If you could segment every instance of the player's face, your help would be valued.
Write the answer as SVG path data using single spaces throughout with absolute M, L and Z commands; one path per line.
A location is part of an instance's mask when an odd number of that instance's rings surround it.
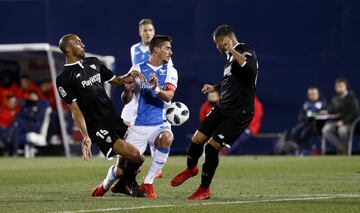
M 149 45 L 149 44 L 151 40 L 154 36 L 155 32 L 154 27 L 152 24 L 144 24 L 146 25 L 141 25 L 139 28 L 139 34 L 141 38 L 142 42 L 143 43 L 147 45 Z
M 80 38 L 78 36 L 74 36 L 73 39 L 69 40 L 69 42 L 70 52 L 71 52 L 73 56 L 80 58 L 78 59 L 83 59 L 85 56 L 85 46 L 82 42 Z
M 168 63 L 172 55 L 172 50 L 171 43 L 167 41 L 165 41 L 159 50 L 159 55 L 160 59 L 164 62 L 162 63 Z
M 225 54 L 226 50 L 225 46 L 226 46 L 224 39 L 226 37 L 221 36 L 219 37 L 213 37 L 213 39 L 216 45 L 216 47 L 220 52 L 221 54 Z

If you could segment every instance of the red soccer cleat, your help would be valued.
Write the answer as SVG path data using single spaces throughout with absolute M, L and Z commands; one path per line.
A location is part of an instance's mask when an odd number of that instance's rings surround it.
M 171 180 L 171 186 L 173 186 L 175 187 L 180 185 L 186 181 L 188 179 L 192 177 L 197 175 L 199 171 L 198 167 L 196 166 L 195 168 L 191 169 L 187 169 L 180 173 L 175 177 Z
M 187 198 L 190 200 L 205 200 L 210 199 L 211 195 L 211 190 L 209 186 L 207 189 L 206 189 L 200 186 L 192 195 Z
M 153 198 L 151 199 L 157 198 L 157 194 L 154 191 L 153 184 L 145 184 L 143 183 L 140 187 L 142 191 L 144 191 L 146 195 L 147 198 Z
M 108 191 L 104 189 L 103 184 L 104 183 L 100 183 L 99 185 L 94 188 L 93 189 L 91 195 L 91 196 L 95 197 L 102 196 Z

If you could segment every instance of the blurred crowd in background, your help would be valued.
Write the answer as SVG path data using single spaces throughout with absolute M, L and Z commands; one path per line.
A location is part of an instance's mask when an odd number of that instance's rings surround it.
M 0 77 L 0 150 L 2 155 L 8 155 L 15 156 L 22 154 L 22 150 L 25 144 L 29 144 L 37 146 L 58 145 L 62 143 L 58 114 L 55 97 L 53 82 L 49 81 L 45 81 L 34 83 L 26 73 L 19 76 L 9 70 L 2 70 Z M 298 118 L 298 123 L 295 127 L 290 127 L 283 132 L 283 140 L 279 140 L 278 145 L 277 154 L 310 154 L 315 155 L 320 153 L 319 141 L 321 137 L 334 146 L 336 154 L 347 154 L 351 126 L 359 115 L 359 105 L 358 100 L 354 92 L 350 90 L 350 86 L 346 78 L 338 78 L 335 82 L 335 95 L 330 99 L 326 99 L 322 94 L 320 88 L 314 86 L 307 88 L 307 98 L 299 111 Z M 251 140 L 261 134 L 261 124 L 264 116 L 264 107 L 259 97 L 256 96 L 254 117 L 249 127 L 239 139 L 235 142 L 231 148 L 224 147 L 221 153 L 235 155 L 244 153 L 241 151 L 243 143 L 251 143 Z M 207 100 L 200 106 L 199 115 L 199 121 L 202 121 L 220 99 L 220 95 L 216 92 L 212 92 L 207 95 Z M 66 125 L 66 131 L 70 142 L 73 142 L 73 123 L 70 112 L 67 105 L 62 103 Z
M 40 82 L 35 84 L 26 73 L 19 76 L 10 70 L 5 70 L 1 72 L 0 78 L 1 82 L 0 87 L 0 149 L 3 155 L 16 156 L 23 153 L 19 152 L 26 144 L 30 144 L 38 146 L 55 145 L 61 143 L 60 134 L 60 128 L 54 90 L 53 82 L 49 81 Z M 63 104 L 64 111 L 66 119 L 67 129 L 68 135 L 72 134 L 73 123 L 67 106 Z

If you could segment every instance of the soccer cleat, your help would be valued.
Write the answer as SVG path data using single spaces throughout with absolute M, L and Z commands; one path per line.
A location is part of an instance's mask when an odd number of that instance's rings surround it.
M 163 176 L 162 170 L 161 170 L 157 173 L 156 174 L 154 177 L 155 179 L 158 178 L 162 178 Z
M 146 197 L 146 194 L 141 188 L 136 181 L 132 181 L 134 182 L 130 182 L 126 184 L 125 188 L 130 192 L 130 196 L 135 197 Z
M 157 194 L 154 191 L 153 184 L 145 184 L 143 183 L 140 187 L 143 192 L 145 192 L 147 198 L 157 198 Z
M 192 177 L 197 175 L 199 171 L 198 167 L 196 166 L 195 168 L 191 169 L 187 169 L 180 173 L 175 177 L 171 180 L 171 186 L 173 186 L 175 187 L 180 185 L 186 181 L 188 179 Z
M 146 197 L 146 195 L 140 188 L 140 187 L 135 180 L 135 182 L 130 182 L 126 184 L 122 182 L 118 181 L 115 185 L 110 188 L 111 192 L 116 193 L 120 193 L 133 197 Z
M 93 189 L 91 195 L 91 196 L 95 197 L 102 196 L 108 191 L 104 189 L 103 184 L 102 182 L 101 184 L 100 184 L 94 188 Z
M 192 195 L 187 198 L 190 200 L 205 200 L 210 199 L 211 195 L 211 190 L 209 186 L 207 189 L 206 189 L 200 186 Z

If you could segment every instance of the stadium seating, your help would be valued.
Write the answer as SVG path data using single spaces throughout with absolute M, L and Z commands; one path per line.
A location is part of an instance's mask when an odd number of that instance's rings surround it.
M 50 121 L 50 115 L 52 110 L 50 106 L 48 106 L 45 111 L 45 113 L 39 133 L 35 132 L 29 132 L 26 134 L 26 138 L 28 143 L 24 145 L 24 155 L 26 158 L 30 158 L 34 157 L 36 152 L 36 148 L 33 146 L 45 146 L 46 144 L 46 139 L 49 125 Z

